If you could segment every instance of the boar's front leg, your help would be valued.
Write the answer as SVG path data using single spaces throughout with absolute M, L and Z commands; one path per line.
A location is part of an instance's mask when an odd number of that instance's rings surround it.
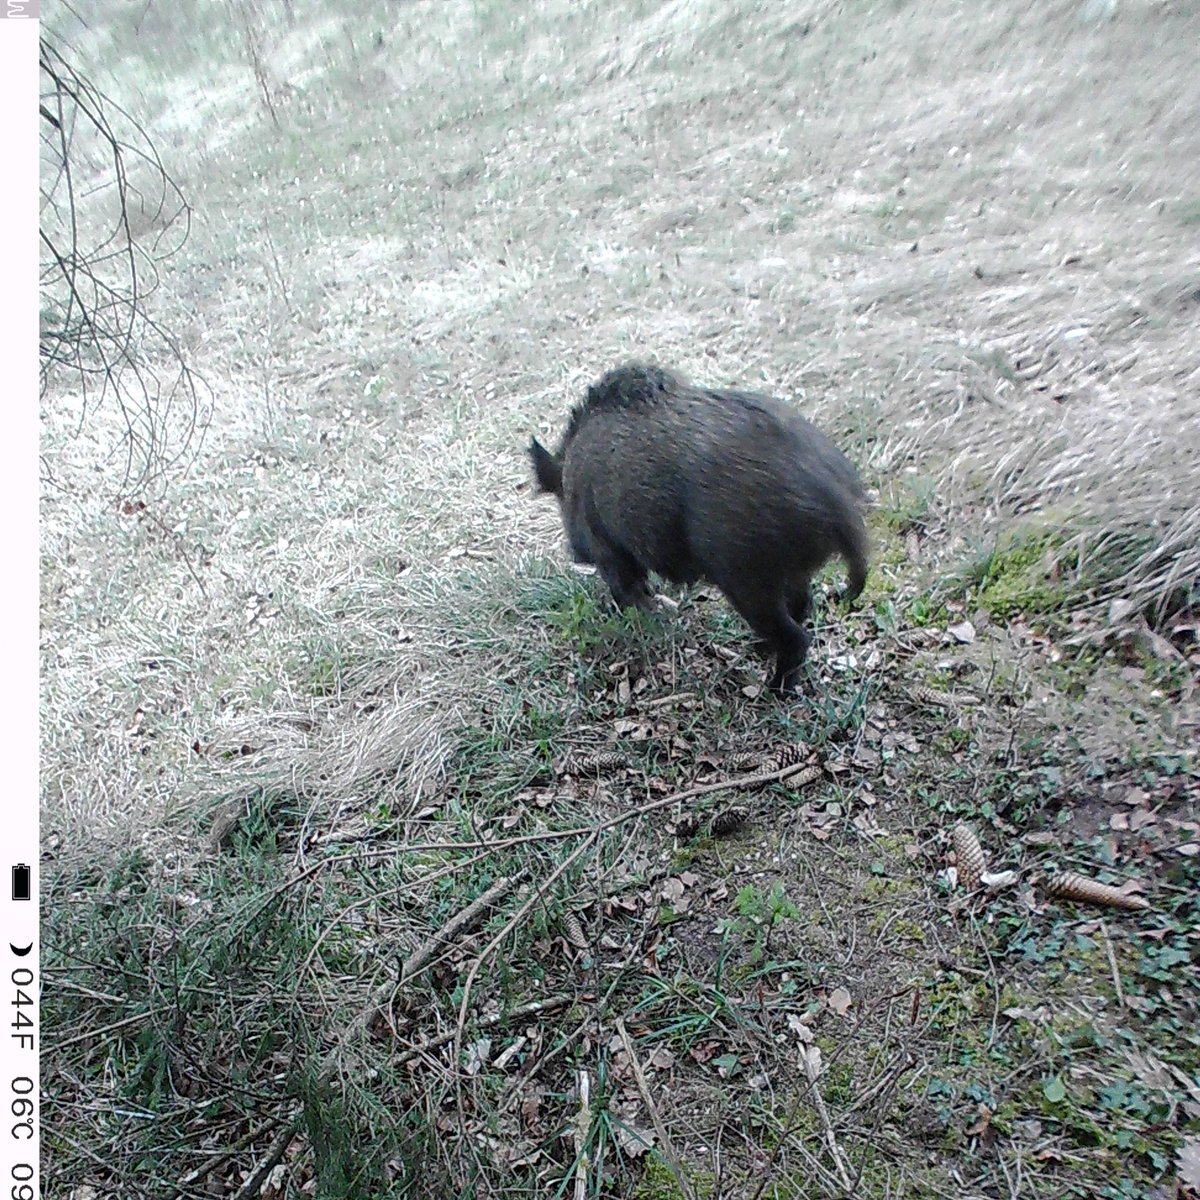
M 638 608 L 647 611 L 654 610 L 653 597 L 648 584 L 647 572 L 633 557 L 621 548 L 607 543 L 596 545 L 596 567 L 609 587 L 618 606 Z

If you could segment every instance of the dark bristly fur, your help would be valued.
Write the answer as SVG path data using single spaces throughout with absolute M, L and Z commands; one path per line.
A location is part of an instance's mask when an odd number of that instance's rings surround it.
M 833 554 L 845 558 L 850 575 L 845 599 L 858 597 L 867 575 L 867 535 L 862 513 L 862 487 L 854 467 L 822 433 L 783 402 L 751 393 L 696 388 L 658 367 L 630 364 L 611 370 L 589 389 L 585 402 L 573 409 L 559 450 L 552 455 L 533 438 L 529 450 L 540 490 L 558 496 L 571 549 L 577 561 L 595 564 L 620 606 L 649 607 L 652 596 L 646 575 L 652 571 L 677 584 L 706 579 L 714 583 L 778 658 L 769 687 L 781 693 L 794 687 L 811 638 L 803 626 L 811 608 L 810 579 Z

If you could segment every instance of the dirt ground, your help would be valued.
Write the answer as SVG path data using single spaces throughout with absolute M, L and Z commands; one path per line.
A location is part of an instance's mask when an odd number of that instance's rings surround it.
M 44 930 L 45 1097 L 47 1196 L 725 1196 L 1186 1197 L 1200 1189 L 1197 927 L 1200 449 L 1200 18 L 1189 4 L 1124 0 L 1014 5 L 953 3 L 375 3 L 344 11 L 293 0 L 208 5 L 51 6 L 45 29 L 108 100 L 130 146 L 145 132 L 190 210 L 158 207 L 154 164 L 130 157 L 127 237 L 159 258 L 144 304 L 196 374 L 198 407 L 161 402 L 148 413 L 162 455 L 186 447 L 180 461 L 140 487 L 122 478 L 122 413 L 60 371 L 43 397 L 42 884 L 68 915 Z M 653 617 L 615 614 L 596 581 L 570 568 L 554 504 L 534 496 L 525 450 L 530 434 L 552 441 L 589 380 L 630 358 L 653 359 L 707 385 L 755 388 L 792 400 L 856 461 L 872 494 L 873 574 L 857 607 L 838 609 L 830 576 L 803 695 L 772 703 L 747 632 L 711 587 L 673 593 Z M 80 237 L 102 243 L 113 214 L 110 166 L 79 137 Z M 963 888 L 961 824 L 979 839 L 993 883 Z M 1117 890 L 1093 905 L 1068 872 Z M 169 378 L 168 342 L 147 339 L 146 356 Z

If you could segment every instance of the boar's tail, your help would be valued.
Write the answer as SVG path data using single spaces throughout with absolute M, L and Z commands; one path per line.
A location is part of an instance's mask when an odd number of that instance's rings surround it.
M 856 599 L 864 589 L 868 571 L 868 551 L 866 527 L 860 515 L 856 511 L 851 519 L 844 521 L 841 529 L 840 550 L 848 568 L 849 578 L 847 586 L 841 597 L 842 602 L 849 603 Z

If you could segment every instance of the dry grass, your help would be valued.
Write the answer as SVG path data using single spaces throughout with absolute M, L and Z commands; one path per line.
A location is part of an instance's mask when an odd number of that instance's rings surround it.
M 992 540 L 1015 520 L 1042 514 L 1090 559 L 1116 544 L 1123 557 L 1076 597 L 1161 621 L 1197 579 L 1195 295 L 1200 273 L 1185 215 L 1200 189 L 1186 16 L 1161 6 L 1122 5 L 1107 16 L 1067 4 L 1035 17 L 949 6 L 920 15 L 882 4 L 851 22 L 835 5 L 760 14 L 688 4 L 645 11 L 615 51 L 600 10 L 545 11 L 527 54 L 515 57 L 517 24 L 488 10 L 449 7 L 400 21 L 375 50 L 370 25 L 301 24 L 277 42 L 274 69 L 301 90 L 288 118 L 303 137 L 267 139 L 260 166 L 230 147 L 226 115 L 250 101 L 256 82 L 224 53 L 194 66 L 217 138 L 179 140 L 175 157 L 201 226 L 169 284 L 196 363 L 217 393 L 213 441 L 197 470 L 124 530 L 83 502 L 46 494 L 47 642 L 72 642 L 48 678 L 47 730 L 73 748 L 48 752 L 48 790 L 102 823 L 112 799 L 83 799 L 121 777 L 126 808 L 140 789 L 116 729 L 149 702 L 170 725 L 176 767 L 154 794 L 194 781 L 185 746 L 223 740 L 228 721 L 295 708 L 294 645 L 326 636 L 344 660 L 429 657 L 418 639 L 390 651 L 383 631 L 408 622 L 462 547 L 505 561 L 556 541 L 553 513 L 524 503 L 520 449 L 528 430 L 552 427 L 583 381 L 622 355 L 646 352 L 704 378 L 797 393 L 884 484 L 906 470 L 938 478 L 936 502 L 954 539 Z M 47 449 L 66 485 L 85 495 L 94 456 L 68 420 L 47 427 Z M 155 127 L 177 128 L 179 73 L 149 66 L 137 85 L 163 103 Z M 455 46 L 483 34 L 493 55 L 465 66 Z M 185 662 L 185 674 L 150 678 L 141 659 Z M 57 785 L 56 762 L 96 773 Z M 949 20 L 964 39 L 951 47 L 934 33 Z M 290 178 L 304 182 L 296 205 L 278 189 Z M 411 564 L 399 581 L 383 563 Z M 547 239 L 546 213 L 563 219 Z
M 853 1030 L 825 1019 L 826 1057 L 845 1058 L 866 1101 L 825 1096 L 877 1194 L 949 1194 L 953 1158 L 926 1176 L 888 1105 L 939 1074 L 946 1031 L 986 1006 L 994 1045 L 1002 977 L 979 926 L 947 923 L 932 880 L 943 854 L 929 827 L 937 770 L 892 778 L 903 682 L 994 681 L 979 714 L 913 717 L 924 753 L 960 735 L 1014 769 L 1020 738 L 1043 736 L 1043 716 L 1108 737 L 1107 711 L 1135 714 L 1090 765 L 1187 741 L 1200 535 L 1197 471 L 1200 151 L 1195 15 L 1163 3 L 766 5 L 682 0 L 664 5 L 541 4 L 531 16 L 485 2 L 359 7 L 351 19 L 298 4 L 242 6 L 264 29 L 252 71 L 240 32 L 211 9 L 105 14 L 68 31 L 85 63 L 121 62 L 103 86 L 136 106 L 193 206 L 193 233 L 155 299 L 211 390 L 214 415 L 197 463 L 127 513 L 90 499 L 114 433 L 97 413 L 80 429 L 68 395 L 48 397 L 43 442 L 59 485 L 43 495 L 43 812 L 65 888 L 77 867 L 150 848 L 155 884 L 203 901 L 187 937 L 208 948 L 272 887 L 280 889 L 263 934 L 278 962 L 313 956 L 293 998 L 247 965 L 247 1029 L 264 1013 L 319 1047 L 371 997 L 399 947 L 409 954 L 499 874 L 545 881 L 578 846 L 562 836 L 693 779 L 706 752 L 774 740 L 851 739 L 832 793 L 838 838 L 794 797 L 760 808 L 750 846 L 695 858 L 710 890 L 676 939 L 701 989 L 711 988 L 722 873 L 767 893 L 773 879 L 829 910 L 813 932 L 787 926 L 783 947 L 825 984 L 844 977 L 863 1007 Z M 677 620 L 614 623 L 566 569 L 554 507 L 531 496 L 523 450 L 530 433 L 553 433 L 588 379 L 631 356 L 652 356 L 708 384 L 756 386 L 796 398 L 861 465 L 897 524 L 921 527 L 920 563 L 906 562 L 883 525 L 870 608 L 825 626 L 819 667 L 827 694 L 793 714 L 742 697 L 760 669 L 720 605 L 691 598 Z M 642 978 L 673 849 L 661 826 L 636 813 L 557 880 L 497 954 L 483 932 L 448 953 L 392 1015 L 409 1050 L 468 1011 L 446 1000 L 477 969 L 479 1016 L 521 993 L 512 976 L 546 967 L 538 987 L 577 997 L 554 1070 L 608 1042 L 608 1003 L 649 1004 L 660 1033 L 683 1002 Z M 798 1194 L 831 1194 L 841 1185 L 804 1095 L 804 1070 L 746 986 L 686 998 L 738 1044 L 761 1123 L 730 1148 L 699 1059 L 682 1073 L 664 1119 L 686 1161 L 729 1161 L 729 1194 L 753 1195 L 764 1145 Z M 499 1098 L 489 1071 L 465 1078 L 445 1045 L 348 1104 L 348 1128 L 380 1132 L 398 1095 L 428 1124 L 448 1181 L 511 1156 L 524 1076 Z M 1057 673 L 1037 614 L 981 634 L 974 662 L 939 632 L 980 602 L 959 571 L 973 559 L 1001 560 L 1012 537 L 1050 538 L 1049 576 L 1066 611 L 1055 630 L 1108 647 L 1122 624 L 1154 624 L 1162 660 L 1111 655 L 1091 679 Z M 622 722 L 635 722 L 632 773 L 556 792 L 545 764 L 578 745 L 608 747 Z M 551 932 L 562 911 L 587 899 L 598 961 L 626 964 L 582 982 Z M 945 956 L 978 975 L 954 1021 L 909 1015 L 915 990 L 946 1001 Z M 365 891 L 360 861 L 309 876 L 325 842 L 398 849 Z M 218 801 L 241 820 L 232 856 L 195 857 Z M 968 816 L 996 800 L 980 772 L 952 794 Z M 1032 1033 L 1018 1078 L 1059 1068 Z M 971 1177 L 988 1187 L 1014 1165 L 1002 1154 Z M 895 809 L 863 808 L 861 771 Z M 633 1093 L 611 1096 L 614 1127 L 640 1105 Z M 486 851 L 513 829 L 548 839 Z M 135 1163 L 137 1147 L 118 1129 L 109 1145 Z M 888 930 L 924 928 L 897 952 Z M 639 889 L 635 917 L 609 901 Z M 563 1165 L 547 1151 L 538 1187 Z M 450 1139 L 449 1111 L 473 1114 Z

